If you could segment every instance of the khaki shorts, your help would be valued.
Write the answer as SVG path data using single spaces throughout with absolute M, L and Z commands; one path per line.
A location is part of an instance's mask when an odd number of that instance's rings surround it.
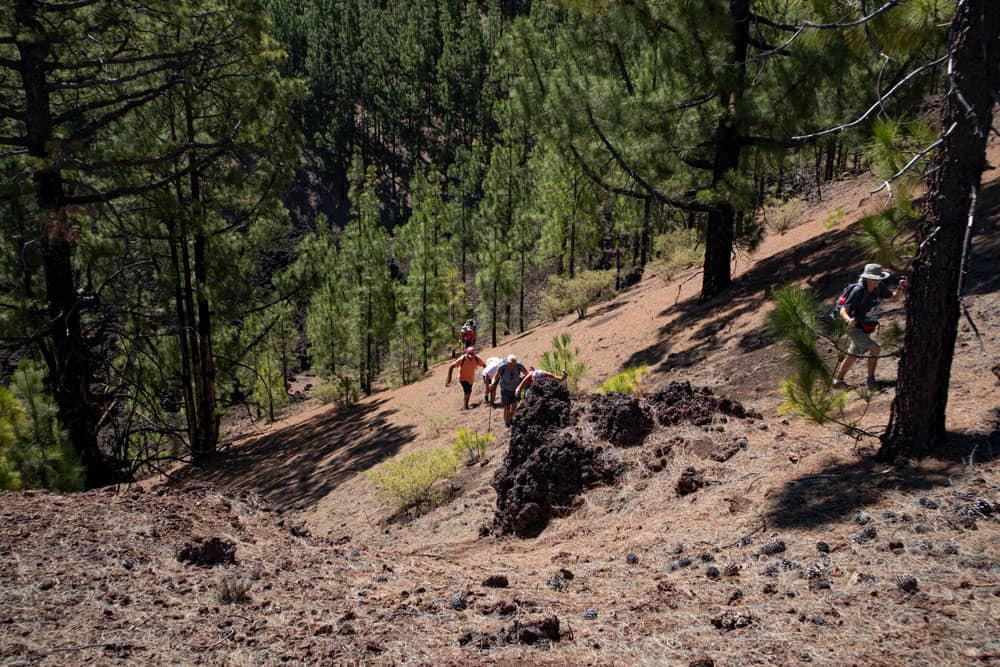
M 851 341 L 848 351 L 849 354 L 858 356 L 864 354 L 872 347 L 877 345 L 870 335 L 858 327 L 853 327 L 848 331 Z

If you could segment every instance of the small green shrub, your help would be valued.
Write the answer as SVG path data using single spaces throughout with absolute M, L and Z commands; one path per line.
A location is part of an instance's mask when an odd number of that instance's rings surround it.
M 217 596 L 220 604 L 245 604 L 251 601 L 249 593 L 251 586 L 249 581 L 236 577 L 230 577 L 225 579 L 220 583 Z
M 452 478 L 456 474 L 459 458 L 452 448 L 439 448 L 414 453 L 404 456 L 395 458 L 380 465 L 378 469 L 363 473 L 378 487 L 378 496 L 391 499 L 399 510 L 416 506 L 432 500 L 432 488 L 437 481 Z
M 338 408 L 346 408 L 355 404 L 359 399 L 360 394 L 357 383 L 351 376 L 336 376 L 331 380 L 318 383 L 312 390 L 310 395 L 324 404 L 334 403 Z
M 57 407 L 52 397 L 44 391 L 42 370 L 29 360 L 22 360 L 14 373 L 10 389 L 23 411 L 23 419 L 15 425 L 16 441 L 9 451 L 10 466 L 18 472 L 22 486 L 28 488 L 43 488 L 62 491 L 75 491 L 84 489 L 84 471 L 78 455 L 72 446 L 68 434 L 57 417 Z
M 805 212 L 805 207 L 801 201 L 797 200 L 790 200 L 773 208 L 766 212 L 765 217 L 767 226 L 773 231 L 778 233 L 783 234 L 800 222 Z
M 550 276 L 547 288 L 542 297 L 540 305 L 542 312 L 554 320 L 568 313 L 576 311 L 580 319 L 584 318 L 589 307 L 592 303 L 610 298 L 614 293 L 614 272 L 610 270 L 604 271 L 589 270 L 580 273 L 571 279 L 554 275 Z
M 11 450 L 17 442 L 17 430 L 22 426 L 24 418 L 23 410 L 20 404 L 11 392 L 4 387 L 0 387 L 0 490 L 15 490 L 20 488 L 21 482 L 19 473 L 14 469 L 8 457 Z
M 631 395 L 642 395 L 642 383 L 644 378 L 648 372 L 648 367 L 644 365 L 640 366 L 627 368 L 622 372 L 609 378 L 598 388 L 597 392 L 601 393 L 616 392 Z
M 490 434 L 481 434 L 473 431 L 466 427 L 462 427 L 457 431 L 455 440 L 453 444 L 453 452 L 459 459 L 463 459 L 471 463 L 478 461 L 485 456 L 488 446 L 494 441 L 494 437 Z
M 567 388 L 572 395 L 579 392 L 580 380 L 587 370 L 587 365 L 579 359 L 580 347 L 570 347 L 571 339 L 570 334 L 564 333 L 552 339 L 553 348 L 551 352 L 544 352 L 539 363 L 541 368 L 556 375 L 561 375 L 564 371 L 567 376 Z
M 700 237 L 697 229 L 678 228 L 657 236 L 654 242 L 652 269 L 658 273 L 664 280 L 670 280 L 680 272 L 700 264 L 703 259 L 703 251 L 700 246 Z

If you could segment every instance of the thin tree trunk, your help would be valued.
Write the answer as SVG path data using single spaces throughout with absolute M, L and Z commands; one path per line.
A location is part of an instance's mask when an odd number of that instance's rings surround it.
M 954 17 L 953 86 L 945 100 L 942 128 L 956 128 L 943 137 L 931 169 L 918 237 L 920 250 L 916 258 L 908 294 L 907 319 L 895 397 L 879 458 L 891 461 L 919 457 L 944 439 L 950 374 L 959 317 L 963 258 L 967 230 L 985 162 L 985 147 L 990 130 L 993 102 L 990 92 L 1000 87 L 1000 9 L 993 0 L 968 0 Z M 971 107 L 972 113 L 967 113 L 963 100 Z

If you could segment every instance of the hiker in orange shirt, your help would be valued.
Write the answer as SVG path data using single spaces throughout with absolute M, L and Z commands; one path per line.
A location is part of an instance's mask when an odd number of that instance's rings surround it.
M 485 363 L 476 353 L 474 347 L 469 346 L 466 350 L 465 355 L 450 365 L 448 369 L 448 376 L 446 382 L 446 387 L 450 385 L 452 381 L 452 376 L 454 368 L 459 368 L 459 381 L 463 389 L 464 394 L 463 409 L 467 410 L 470 408 L 469 403 L 475 378 L 475 374 L 477 367 L 485 367 Z

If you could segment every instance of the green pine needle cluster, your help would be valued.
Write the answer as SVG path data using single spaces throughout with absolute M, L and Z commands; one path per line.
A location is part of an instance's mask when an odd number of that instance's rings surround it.
M 782 393 L 785 399 L 780 408 L 782 412 L 798 414 L 818 424 L 822 424 L 839 415 L 846 403 L 846 392 L 831 388 L 832 372 L 817 348 L 817 332 L 821 330 L 818 314 L 821 309 L 812 293 L 789 285 L 774 292 L 775 308 L 768 314 L 768 327 L 788 345 L 796 374 L 782 382 Z
M 485 455 L 489 445 L 493 443 L 494 439 L 493 435 L 488 433 L 482 434 L 465 427 L 461 427 L 456 433 L 456 437 L 453 444 L 453 454 L 471 464 L 481 460 Z
M 630 395 L 640 395 L 642 392 L 643 382 L 648 372 L 648 368 L 645 364 L 640 366 L 627 368 L 622 372 L 611 377 L 604 381 L 596 392 L 602 394 L 610 392 L 615 392 Z
M 579 347 L 571 347 L 571 334 L 563 333 L 552 339 L 553 350 L 543 353 L 540 362 L 540 367 L 548 372 L 561 376 L 565 371 L 567 378 L 567 388 L 571 394 L 578 394 L 580 386 L 580 382 L 587 369 L 587 365 L 579 359 L 581 351 Z
M 44 392 L 42 371 L 30 361 L 21 361 L 15 371 L 10 389 L 0 388 L 0 489 L 41 488 L 62 491 L 76 491 L 83 489 L 83 469 L 65 430 L 58 419 L 56 406 L 52 398 Z

